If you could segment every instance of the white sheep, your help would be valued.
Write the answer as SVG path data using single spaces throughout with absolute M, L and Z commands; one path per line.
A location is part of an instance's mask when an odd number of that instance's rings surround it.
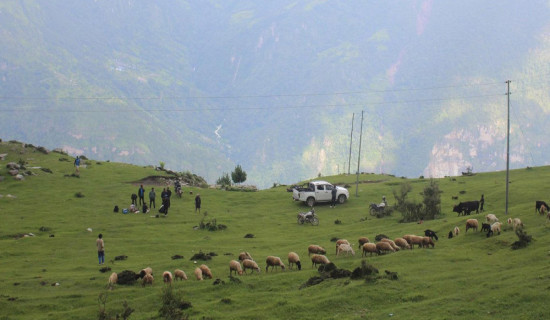
M 252 260 L 246 259 L 244 260 L 243 261 L 243 267 L 245 274 L 247 269 L 251 269 L 252 272 L 253 272 L 252 270 L 256 270 L 259 274 L 261 270 L 256 262 Z
M 173 277 L 171 272 L 169 271 L 165 271 L 162 276 L 163 278 L 164 283 L 171 285 L 173 281 Z
M 202 281 L 203 280 L 202 271 L 199 267 L 195 268 L 194 273 L 194 274 L 196 278 L 196 280 Z
M 346 256 L 350 254 L 354 257 L 355 253 L 353 249 L 350 244 L 343 243 L 337 248 L 337 252 L 336 255 L 339 256 L 341 252 L 342 253 L 346 253 Z
M 110 276 L 108 282 L 110 288 L 111 288 L 116 284 L 118 280 L 118 276 L 117 273 L 113 272 Z
M 178 279 L 183 280 L 188 280 L 188 278 L 184 271 L 179 269 L 177 269 L 174 271 L 174 275 L 176 282 Z
M 457 226 L 455 226 L 453 230 L 453 234 L 455 237 L 459 235 L 460 231 L 459 227 Z
M 213 277 L 212 273 L 210 269 L 207 265 L 203 264 L 199 266 L 199 267 L 202 273 L 202 276 L 205 277 L 212 279 Z
M 347 241 L 349 240 L 343 239 L 338 239 L 336 242 L 335 246 L 336 254 L 338 254 L 338 249 L 341 244 L 346 244 L 350 245 L 351 244 Z
M 497 231 L 500 236 L 501 230 L 501 224 L 500 222 L 496 222 L 491 225 L 491 230 L 489 234 L 491 235 L 495 233 L 495 231 L 496 233 Z
M 301 264 L 300 259 L 297 253 L 293 252 L 289 252 L 288 257 L 289 269 L 292 269 L 293 264 L 295 264 L 297 266 L 298 270 L 301 270 Z
M 271 265 L 273 272 L 274 267 L 276 267 L 280 266 L 282 270 L 285 270 L 285 266 L 281 259 L 279 257 L 273 256 L 268 256 L 266 259 L 266 273 Z
M 375 243 L 364 243 L 363 245 L 362 252 L 362 256 L 366 256 L 366 253 L 370 253 L 371 257 L 373 253 L 378 253 L 378 251 Z
M 499 221 L 499 219 L 493 214 L 487 214 L 486 217 L 486 221 L 491 224 L 492 224 Z
M 515 219 L 509 218 L 508 219 L 508 225 L 510 225 L 515 232 L 518 228 L 522 229 L 523 228 L 523 224 L 521 220 L 518 218 L 513 218 Z
M 329 259 L 325 256 L 323 255 L 315 254 L 311 256 L 312 266 L 312 268 L 318 264 L 320 264 L 325 265 L 330 263 Z
M 326 250 L 322 247 L 317 245 L 310 245 L 308 248 L 308 256 L 313 253 L 314 254 L 326 254 Z
M 242 275 L 243 273 L 240 262 L 236 260 L 231 260 L 229 264 L 230 275 L 230 277 L 233 271 L 237 274 Z

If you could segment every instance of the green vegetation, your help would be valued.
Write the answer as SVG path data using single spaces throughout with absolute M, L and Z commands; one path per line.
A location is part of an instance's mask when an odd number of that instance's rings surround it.
M 369 215 L 368 205 L 399 189 L 403 181 L 409 184 L 408 200 L 422 204 L 424 189 L 432 183 L 427 179 L 404 179 L 388 175 L 360 174 L 356 198 L 355 176 L 325 176 L 326 181 L 349 186 L 351 197 L 345 204 L 332 209 L 327 204 L 314 207 L 321 223 L 317 227 L 296 224 L 296 214 L 308 208 L 292 200 L 284 185 L 257 192 L 229 192 L 209 188 L 185 187 L 182 199 L 174 197 L 167 218 L 154 218 L 155 210 L 148 214 L 113 213 L 114 204 L 126 209 L 138 185 L 134 182 L 153 175 L 169 175 L 152 168 L 113 162 L 94 162 L 93 166 L 81 168 L 80 178 L 75 179 L 71 157 L 54 153 L 45 154 L 33 148 L 25 148 L 19 143 L 0 142 L 0 153 L 8 153 L 6 160 L 0 162 L 0 213 L 2 220 L 0 227 L 0 319 L 95 319 L 99 318 L 158 319 L 181 316 L 193 319 L 323 319 L 330 318 L 353 319 L 429 319 L 544 319 L 550 317 L 546 303 L 550 297 L 549 278 L 550 223 L 534 211 L 534 200 L 550 200 L 545 186 L 550 176 L 550 166 L 510 171 L 510 217 L 522 218 L 527 234 L 515 233 L 507 227 L 504 212 L 505 172 L 478 173 L 474 176 L 436 179 L 441 198 L 441 215 L 420 225 L 416 223 L 400 223 L 397 215 L 378 219 Z M 439 236 L 434 249 L 416 249 L 362 259 L 358 249 L 354 257 L 336 257 L 332 238 L 347 238 L 357 250 L 357 238 L 365 236 L 372 240 L 381 233 L 393 238 L 409 233 L 421 235 L 426 228 L 436 231 Z M 483 219 L 485 213 L 459 218 L 451 207 L 459 201 L 476 200 L 484 193 L 486 213 L 495 213 L 504 224 L 502 234 L 488 238 L 481 232 L 463 232 L 466 218 Z M 154 286 L 115 285 L 113 291 L 106 291 L 110 272 L 137 271 L 148 266 L 153 267 L 155 278 Z M 307 255 L 308 244 L 322 245 L 342 276 L 353 270 L 352 276 L 334 277 L 313 269 Z M 242 251 L 249 251 L 263 272 L 237 277 L 241 282 L 229 279 L 228 263 Z M 296 251 L 302 259 L 302 269 L 265 273 L 265 256 L 276 255 L 285 260 L 289 251 Z M 212 232 L 195 228 L 203 217 L 194 212 L 194 196 L 201 194 L 203 211 L 228 228 Z M 191 280 L 175 282 L 172 289 L 166 289 L 160 276 L 165 269 L 173 272 L 177 268 L 184 270 Z M 18 182 L 7 173 L 6 163 L 21 160 L 32 174 Z M 100 232 L 104 235 L 107 265 L 111 270 L 101 274 L 94 242 Z M 193 281 L 193 269 L 205 262 L 215 275 L 213 280 Z M 201 251 L 209 254 L 211 260 L 194 262 L 190 258 Z M 452 239 L 445 236 L 455 226 L 461 227 L 461 235 Z M 519 239 L 530 244 L 514 251 L 511 245 Z M 146 190 L 161 190 L 162 186 L 145 184 Z M 314 285 L 309 280 L 316 277 L 324 280 Z M 387 197 L 390 206 L 396 205 L 396 199 Z M 41 171 L 42 167 L 51 169 L 52 173 Z M 124 254 L 128 259 L 114 260 Z M 62 156 L 71 161 L 59 161 Z M 78 192 L 86 197 L 75 197 Z M 185 259 L 172 259 L 178 255 Z
M 240 165 L 237 165 L 232 173 L 231 172 L 232 181 L 236 184 L 242 183 L 246 181 L 247 176 L 246 172 L 242 169 Z

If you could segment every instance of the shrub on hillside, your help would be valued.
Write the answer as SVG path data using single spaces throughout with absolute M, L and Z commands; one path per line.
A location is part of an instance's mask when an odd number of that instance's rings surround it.
M 165 286 L 162 291 L 161 298 L 161 307 L 159 310 L 159 316 L 160 316 L 166 319 L 172 319 L 176 320 L 184 319 L 188 319 L 188 316 L 183 314 L 183 310 L 190 308 L 192 306 L 190 302 L 184 301 L 183 297 L 182 292 L 175 293 L 172 286 Z
M 515 232 L 518 238 L 518 240 L 513 243 L 511 247 L 515 250 L 527 247 L 528 244 L 533 240 L 531 236 L 521 229 L 517 229 Z

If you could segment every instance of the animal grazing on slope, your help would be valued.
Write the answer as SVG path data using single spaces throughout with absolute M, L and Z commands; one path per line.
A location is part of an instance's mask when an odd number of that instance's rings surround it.
M 279 257 L 273 256 L 268 256 L 266 259 L 266 273 L 271 265 L 273 271 L 274 268 L 280 266 L 283 271 L 285 270 L 285 266 L 281 259 Z
M 343 239 L 338 239 L 336 242 L 336 254 L 338 254 L 338 247 L 342 244 L 346 244 L 350 245 L 351 244 L 347 241 L 349 240 Z
M 301 264 L 300 259 L 297 253 L 293 252 L 289 252 L 288 257 L 289 269 L 292 269 L 293 264 L 295 264 L 298 268 L 298 270 L 301 270 Z
M 183 270 L 177 269 L 174 271 L 174 275 L 176 282 L 178 279 L 183 280 L 188 280 L 187 276 Z
M 244 272 L 246 275 L 246 270 L 250 268 L 252 273 L 255 269 L 259 274 L 261 270 L 255 261 L 249 259 L 245 259 L 243 262 L 243 266 Z
M 145 274 L 145 275 L 142 280 L 142 287 L 144 287 L 148 284 L 152 286 L 154 280 L 153 275 L 149 274 Z
M 231 260 L 229 264 L 230 276 L 234 270 L 235 274 L 237 274 L 242 275 L 243 273 L 241 266 L 239 261 L 235 260 Z
M 395 252 L 395 250 L 391 245 L 389 242 L 379 241 L 381 242 L 376 243 L 376 247 L 379 255 L 383 252 Z
M 524 225 L 523 225 L 522 221 L 518 218 L 509 218 L 507 222 L 512 228 L 515 232 L 518 228 L 521 229 L 522 229 Z
M 210 269 L 207 265 L 203 264 L 199 266 L 200 269 L 202 273 L 203 278 L 204 277 L 208 277 L 206 278 L 212 279 L 213 277 L 212 273 Z
M 490 224 L 486 223 L 482 223 L 482 228 L 481 226 L 480 232 L 481 232 L 488 231 L 486 232 L 490 231 Z
M 422 242 L 422 247 L 427 248 L 431 245 L 431 246 L 433 249 L 435 245 L 432 239 L 433 238 L 427 237 L 423 237 Z
M 370 253 L 371 257 L 373 253 L 378 253 L 378 251 L 375 243 L 366 243 L 364 244 L 363 245 L 362 252 L 362 256 L 366 256 L 366 253 Z
M 313 267 L 319 264 L 325 265 L 330 263 L 330 262 L 326 256 L 317 254 L 315 254 L 311 256 L 312 266 Z
M 466 232 L 465 230 L 466 234 L 469 229 L 473 229 L 477 231 L 479 224 L 477 219 L 468 219 L 466 222 Z
M 196 269 L 195 267 L 194 273 L 197 280 L 201 281 L 203 280 L 202 271 L 198 266 Z
M 310 245 L 308 248 L 308 256 L 313 253 L 316 254 L 326 254 L 326 250 L 322 247 L 317 245 Z
M 491 224 L 499 221 L 499 219 L 493 214 L 487 214 L 486 217 L 486 221 Z
M 353 249 L 350 244 L 343 243 L 337 248 L 337 252 L 336 255 L 339 256 L 341 252 L 342 253 L 346 253 L 346 256 L 350 254 L 354 257 L 355 253 Z
M 496 222 L 492 224 L 489 232 L 487 233 L 487 237 L 493 236 L 495 232 L 498 232 L 499 236 L 501 232 L 501 224 L 500 222 Z
M 466 202 L 461 202 L 453 207 L 453 212 L 457 212 L 459 217 L 461 214 L 466 215 L 470 215 L 471 212 L 475 210 L 477 214 L 478 212 L 479 214 L 479 201 L 468 201 Z
M 535 207 L 535 211 L 537 211 L 541 214 L 543 214 L 545 213 L 540 211 L 542 211 L 541 209 L 543 205 L 547 210 L 549 208 L 548 204 L 544 201 L 537 200 L 536 203 Z
M 368 243 L 371 241 L 366 237 L 361 237 L 358 239 L 359 247 L 360 248 L 364 245 L 362 244 Z
M 390 244 L 392 248 L 396 251 L 399 251 L 400 249 L 400 247 L 396 245 L 396 243 L 392 240 L 387 238 L 383 238 L 379 241 L 382 242 L 386 242 Z
M 455 226 L 453 230 L 453 234 L 455 237 L 459 235 L 460 231 L 459 227 L 457 226 Z
M 395 244 L 402 249 L 411 249 L 411 247 L 407 241 L 405 239 L 401 238 L 397 238 L 395 239 L 394 240 Z
M 163 279 L 164 283 L 170 284 L 171 285 L 173 281 L 173 277 L 171 272 L 167 271 L 163 272 Z
M 253 260 L 251 256 L 248 252 L 241 252 L 238 257 L 239 261 L 245 261 L 243 260 L 248 259 Z
M 438 235 L 437 237 L 436 232 L 429 229 L 428 229 L 424 231 L 426 237 L 435 238 L 436 242 L 438 239 Z
M 110 276 L 108 282 L 110 288 L 111 288 L 116 284 L 118 280 L 118 276 L 116 272 L 113 272 Z

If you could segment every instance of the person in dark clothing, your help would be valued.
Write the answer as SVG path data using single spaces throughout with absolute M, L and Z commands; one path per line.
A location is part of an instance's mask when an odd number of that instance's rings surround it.
M 336 200 L 337 190 L 336 186 L 333 186 L 331 193 L 332 197 L 331 208 L 334 208 L 336 205 Z
M 155 201 L 156 195 L 156 194 L 154 190 L 154 188 L 153 187 L 149 193 L 149 197 L 150 201 L 149 207 L 157 208 L 156 207 Z
M 195 212 L 197 212 L 197 209 L 199 214 L 200 214 L 201 202 L 200 194 L 197 194 L 196 198 L 195 196 Z
M 172 193 L 169 187 L 167 187 L 166 196 L 167 194 L 167 199 L 166 203 L 167 205 L 167 209 L 169 208 L 171 203 L 170 204 L 171 196 Z
M 145 188 L 144 190 L 143 185 L 140 185 L 140 188 L 138 189 L 139 205 L 145 204 L 144 198 L 145 192 Z
M 149 209 L 145 202 L 143 202 L 142 211 L 143 214 L 148 213 Z
M 164 215 L 165 217 L 168 213 L 169 205 L 169 199 L 168 197 L 164 197 L 163 199 L 162 197 L 162 206 Z
M 480 201 L 480 210 L 481 212 L 485 210 L 483 208 L 484 206 L 484 195 L 482 194 Z
M 131 202 L 132 200 L 131 204 L 133 204 L 137 206 L 137 196 L 136 194 L 132 194 L 131 197 Z

